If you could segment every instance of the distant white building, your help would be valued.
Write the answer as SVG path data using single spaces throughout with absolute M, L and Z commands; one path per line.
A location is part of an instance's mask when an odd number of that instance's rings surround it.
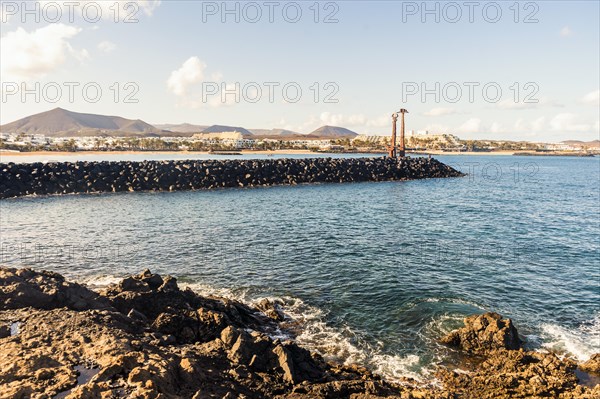
M 229 132 L 209 133 L 202 133 L 194 134 L 191 139 L 195 140 L 200 141 L 210 145 L 222 144 L 226 146 L 237 148 L 250 148 L 257 142 L 253 139 L 245 138 L 240 132 L 234 131 Z
M 294 139 L 290 140 L 282 139 L 272 139 L 266 138 L 261 140 L 262 142 L 267 143 L 275 143 L 288 145 L 294 147 L 302 148 L 307 147 L 317 147 L 326 146 L 331 144 L 331 140 L 315 139 Z
M 581 148 L 580 147 L 576 147 L 568 144 L 562 143 L 549 143 L 544 146 L 546 150 L 565 151 L 570 151 L 581 150 Z
M 362 142 L 366 142 L 370 144 L 385 145 L 387 145 L 390 139 L 389 136 L 371 135 L 359 135 L 354 138 L 350 141 L 353 143 L 357 141 Z

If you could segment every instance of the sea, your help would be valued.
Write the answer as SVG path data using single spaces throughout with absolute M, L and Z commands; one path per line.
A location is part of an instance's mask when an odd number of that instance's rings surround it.
M 600 158 L 448 155 L 435 158 L 467 173 L 467 177 L 395 182 L 348 183 L 174 192 L 93 194 L 19 198 L 0 201 L 0 237 L 2 265 L 52 270 L 96 288 L 147 268 L 154 272 L 175 276 L 180 284 L 204 293 L 232 297 L 251 304 L 266 297 L 278 302 L 296 329 L 286 337 L 322 354 L 326 359 L 344 363 L 359 363 L 393 381 L 408 377 L 424 382 L 434 381 L 435 367 L 451 359 L 453 352 L 438 342 L 443 335 L 460 326 L 467 315 L 493 311 L 512 319 L 528 348 L 584 360 L 600 349 Z M 129 154 L 106 159 L 100 154 L 94 160 L 176 159 L 168 155 Z M 36 157 L 3 157 L 1 162 L 40 162 Z M 266 158 L 246 154 L 235 158 Z

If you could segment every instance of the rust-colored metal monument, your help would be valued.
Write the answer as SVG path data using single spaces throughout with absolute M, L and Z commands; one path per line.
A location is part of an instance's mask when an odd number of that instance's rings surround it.
M 398 154 L 401 158 L 405 156 L 405 123 L 404 114 L 409 112 L 405 109 L 401 109 L 396 113 L 392 114 L 392 135 L 390 144 L 389 149 L 389 157 L 395 158 Z M 397 125 L 398 113 L 402 114 L 401 115 L 401 121 L 400 144 L 399 149 L 397 149 Z
M 401 124 L 400 143 L 399 156 L 404 158 L 405 154 L 405 113 L 409 113 L 406 109 L 402 109 L 399 111 L 401 114 Z
M 396 156 L 396 130 L 398 114 L 393 112 L 392 117 L 392 135 L 389 148 L 389 157 L 391 158 L 395 158 Z

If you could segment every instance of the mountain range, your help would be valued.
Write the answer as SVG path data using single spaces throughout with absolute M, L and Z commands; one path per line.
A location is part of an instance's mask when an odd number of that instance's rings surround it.
M 121 117 L 82 113 L 74 112 L 60 108 L 56 108 L 52 110 L 32 115 L 4 125 L 0 126 L 0 132 L 7 133 L 37 134 L 52 137 L 109 136 L 117 136 L 126 137 L 130 136 L 149 137 L 172 136 L 190 136 L 196 133 L 215 133 L 235 131 L 242 133 L 243 137 L 266 138 L 302 138 L 321 139 L 336 138 L 353 138 L 359 134 L 342 127 L 328 126 L 323 126 L 307 135 L 283 129 L 246 129 L 242 127 L 237 127 L 221 125 L 196 125 L 187 123 L 177 124 L 162 124 L 152 125 L 138 119 L 134 120 Z
M 585 142 L 586 141 L 572 140 L 569 140 L 561 142 L 564 144 L 570 145 L 574 147 L 579 147 L 596 148 L 600 148 L 600 140 L 596 140 Z
M 267 138 L 292 137 L 301 137 L 305 135 L 290 130 L 282 129 L 250 129 L 250 130 L 254 136 L 262 137 Z
M 252 135 L 252 133 L 246 129 L 241 127 L 236 127 L 220 125 L 213 125 L 203 130 L 201 133 L 214 133 L 231 132 L 235 131 L 242 134 L 242 136 L 247 137 L 253 136 Z
M 198 125 L 187 123 L 183 123 L 179 124 L 154 124 L 155 127 L 159 129 L 164 130 L 170 131 L 176 133 L 198 133 L 209 127 L 209 125 Z
M 143 121 L 128 119 L 122 117 L 72 112 L 61 108 L 55 108 L 55 109 L 26 117 L 11 123 L 0 126 L 0 131 L 5 132 L 13 132 L 29 134 L 41 134 L 52 137 L 65 136 L 63 137 L 84 136 L 92 136 L 106 134 L 109 132 L 118 132 L 123 136 L 160 136 L 161 130 Z
M 358 134 L 348 129 L 342 127 L 330 126 L 326 125 L 319 128 L 308 134 L 308 137 L 315 138 L 319 138 L 323 137 L 330 138 L 353 138 L 359 135 Z

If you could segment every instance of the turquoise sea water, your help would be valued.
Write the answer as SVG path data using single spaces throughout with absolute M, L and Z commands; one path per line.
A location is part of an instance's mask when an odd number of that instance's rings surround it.
M 12 199 L 0 202 L 0 234 L 3 264 L 50 269 L 92 284 L 101 284 L 145 268 L 177 276 L 180 281 L 202 291 L 234 296 L 251 302 L 262 297 L 280 298 L 290 316 L 302 323 L 297 339 L 305 346 L 342 361 L 360 361 L 389 377 L 412 376 L 427 380 L 433 365 L 448 354 L 436 341 L 441 335 L 459 325 L 463 316 L 492 309 L 512 319 L 531 347 L 566 352 L 582 360 L 600 349 L 600 158 L 576 158 L 496 156 L 447 156 L 438 158 L 470 174 L 463 178 L 399 182 L 317 185 L 168 193 L 131 193 Z

